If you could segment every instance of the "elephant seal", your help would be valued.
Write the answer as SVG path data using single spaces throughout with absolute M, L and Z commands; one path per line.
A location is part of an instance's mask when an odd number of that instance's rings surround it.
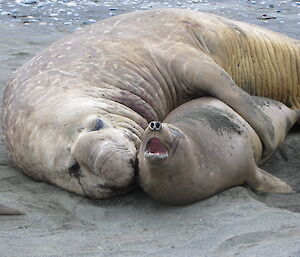
M 264 145 L 264 156 L 268 156 L 273 150 L 274 129 L 265 114 L 261 112 L 248 93 L 274 98 L 295 108 L 299 108 L 300 49 L 298 40 L 252 25 L 223 18 L 215 15 L 187 10 L 163 9 L 136 12 L 113 17 L 89 26 L 56 42 L 15 72 L 4 93 L 3 110 L 3 127 L 7 147 L 14 162 L 28 175 L 38 180 L 43 180 L 75 193 L 96 198 L 103 198 L 127 192 L 134 183 L 134 176 L 136 155 L 144 129 L 151 120 L 163 120 L 173 109 L 190 100 L 202 96 L 213 96 L 225 102 L 243 117 L 257 131 Z
M 176 109 L 167 116 L 163 123 L 151 121 L 146 129 L 138 156 L 139 166 L 138 181 L 144 191 L 154 198 L 165 203 L 175 205 L 189 204 L 209 197 L 225 189 L 247 183 L 253 189 L 267 192 L 284 193 L 289 193 L 293 192 L 292 188 L 284 182 L 258 167 L 257 164 L 262 164 L 262 144 L 260 138 L 250 125 L 237 113 L 226 104 L 217 99 L 209 97 L 203 97 L 184 104 Z M 274 144 L 278 145 L 282 143 L 288 131 L 298 118 L 295 111 L 276 101 L 265 98 L 254 97 L 262 112 L 268 116 L 274 127 Z
M 24 213 L 12 208 L 8 207 L 4 205 L 0 204 L 0 215 L 24 215 Z

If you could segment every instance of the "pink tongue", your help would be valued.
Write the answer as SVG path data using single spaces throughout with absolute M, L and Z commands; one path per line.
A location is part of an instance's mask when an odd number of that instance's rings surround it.
M 158 138 L 152 138 L 148 143 L 148 147 L 147 147 L 148 149 L 147 150 L 151 153 L 161 154 L 165 154 L 167 153 L 167 149 L 165 147 Z

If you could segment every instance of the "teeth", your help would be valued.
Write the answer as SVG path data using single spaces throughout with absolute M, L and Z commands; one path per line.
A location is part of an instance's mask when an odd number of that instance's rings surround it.
M 146 151 L 144 154 L 144 155 L 146 158 L 150 158 L 151 160 L 151 158 L 155 159 L 159 158 L 157 159 L 164 159 L 168 158 L 168 153 L 163 154 L 157 153 L 153 153 Z

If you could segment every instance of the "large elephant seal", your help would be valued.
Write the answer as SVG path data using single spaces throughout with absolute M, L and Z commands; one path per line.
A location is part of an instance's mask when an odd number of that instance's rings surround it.
M 0 215 L 24 215 L 24 213 L 13 208 L 5 206 L 5 205 L 0 204 Z
M 247 183 L 254 189 L 267 192 L 284 193 L 289 193 L 293 192 L 292 188 L 284 182 L 256 166 L 262 163 L 262 144 L 257 134 L 247 122 L 229 106 L 217 99 L 209 97 L 203 97 L 187 103 L 177 108 L 167 116 L 163 123 L 157 122 L 150 122 L 145 134 L 138 157 L 139 163 L 139 173 L 138 180 L 145 192 L 162 202 L 170 204 L 188 204 L 211 196 L 227 188 Z M 282 143 L 288 131 L 298 118 L 296 112 L 280 103 L 266 98 L 254 97 L 261 109 L 271 121 L 274 127 L 274 144 L 278 145 Z
M 253 25 L 229 20 L 215 15 L 187 10 L 166 9 L 136 12 L 110 18 L 87 27 L 56 42 L 17 71 L 5 89 L 3 107 L 3 127 L 8 149 L 14 162 L 28 175 L 36 179 L 49 182 L 67 190 L 83 195 L 100 198 L 126 192 L 134 180 L 136 153 L 143 131 L 151 120 L 162 120 L 175 108 L 185 102 L 201 96 L 213 96 L 228 104 L 246 120 L 258 133 L 264 143 L 264 155 L 268 156 L 274 149 L 273 139 L 274 135 L 272 124 L 248 94 L 242 88 L 252 94 L 267 96 L 283 102 L 294 108 L 299 108 L 300 48 L 299 41 Z

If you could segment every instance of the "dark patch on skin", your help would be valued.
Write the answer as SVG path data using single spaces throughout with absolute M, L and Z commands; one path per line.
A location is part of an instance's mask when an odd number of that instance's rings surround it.
M 267 115 L 262 112 L 257 112 L 257 115 L 261 115 L 262 119 L 264 119 L 260 121 L 262 122 L 266 125 L 265 129 L 270 137 L 271 140 L 273 140 L 275 136 L 274 127 L 271 118 L 267 116 Z M 257 103 L 256 102 L 257 98 L 255 97 L 250 97 L 252 96 L 243 99 L 246 104 L 250 107 L 252 107 L 252 111 L 253 109 L 254 111 L 258 109 L 257 107 Z M 264 104 L 270 104 L 265 102 Z M 266 100 L 267 100 L 267 98 L 263 98 Z M 253 115 L 254 113 L 255 112 L 251 113 Z M 264 142 L 263 143 L 264 145 Z M 265 148 L 265 145 L 264 146 Z
M 218 133 L 223 135 L 223 132 L 226 132 L 230 134 L 236 133 L 240 135 L 243 131 L 240 126 L 230 120 L 229 118 L 234 119 L 234 116 L 230 113 L 223 110 L 217 109 L 219 108 L 208 106 L 210 107 L 201 108 L 193 110 L 193 112 L 192 113 L 189 109 L 186 113 L 183 113 L 180 120 L 172 121 L 175 123 L 190 123 L 194 124 L 194 121 L 198 121 L 202 122 L 203 121 L 207 122 L 212 129 Z
M 270 105 L 270 100 L 268 98 L 260 97 L 253 97 L 254 100 L 257 105 L 261 107 L 266 107 L 264 106 L 269 107 Z M 272 101 L 273 105 L 274 104 L 276 103 Z
M 277 103 L 277 102 L 271 99 L 263 97 L 253 97 L 254 101 L 258 104 L 257 105 L 263 108 L 264 107 L 270 107 L 271 105 L 271 104 L 276 106 L 278 109 L 282 110 L 281 103 Z M 286 119 L 286 129 L 285 133 L 288 134 L 289 131 L 292 126 L 292 124 L 289 118 L 287 116 Z

